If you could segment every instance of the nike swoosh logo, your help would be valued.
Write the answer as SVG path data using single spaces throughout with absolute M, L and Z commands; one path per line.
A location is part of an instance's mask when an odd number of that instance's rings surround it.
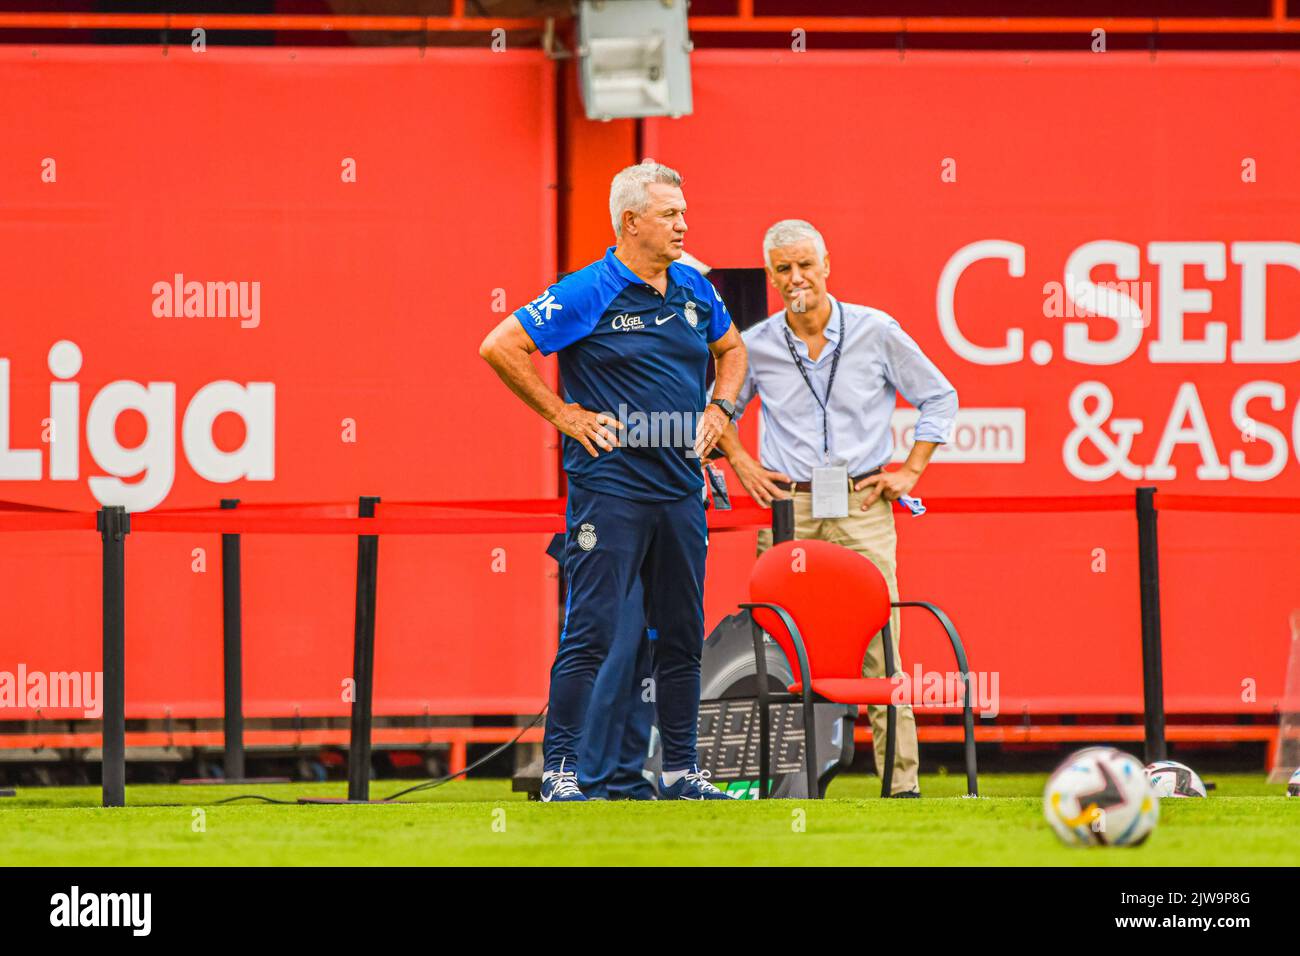
M 670 320 L 678 314 L 675 312 L 663 318 L 657 318 L 655 325 L 661 325 Z

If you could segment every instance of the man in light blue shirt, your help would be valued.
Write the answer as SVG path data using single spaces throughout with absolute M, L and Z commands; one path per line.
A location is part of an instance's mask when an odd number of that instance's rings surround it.
M 761 441 L 757 461 L 745 450 L 733 423 L 717 444 L 749 494 L 765 507 L 775 498 L 794 497 L 796 538 L 820 538 L 855 549 L 877 563 L 888 584 L 892 600 L 897 601 L 896 542 L 891 501 L 911 493 L 938 445 L 949 440 L 957 408 L 957 391 L 893 318 L 878 310 L 837 300 L 826 291 L 830 265 L 823 237 L 810 223 L 787 219 L 770 227 L 762 243 L 767 274 L 787 306 L 742 334 L 750 362 L 736 405 L 735 421 L 755 395 L 761 399 Z M 916 729 L 911 707 L 899 707 L 892 796 L 919 796 Z M 908 460 L 897 470 L 883 471 L 893 454 L 892 418 L 898 393 L 919 410 Z M 883 768 L 886 714 L 883 706 L 869 707 L 877 767 Z M 885 677 L 882 642 L 878 633 L 864 660 L 864 676 Z M 896 667 L 898 663 L 899 614 L 896 609 L 890 617 Z M 771 544 L 770 532 L 760 532 L 759 553 Z M 818 469 L 818 506 L 813 503 L 814 469 Z

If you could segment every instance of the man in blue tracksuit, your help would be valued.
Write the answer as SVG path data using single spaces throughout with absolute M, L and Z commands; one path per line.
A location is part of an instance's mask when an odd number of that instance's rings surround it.
M 680 175 L 649 160 L 621 171 L 611 183 L 610 212 L 618 242 L 600 260 L 565 277 L 501 323 L 484 341 L 479 351 L 513 392 L 565 434 L 563 456 L 569 487 L 564 563 L 569 580 L 563 633 L 552 670 L 541 798 L 547 801 L 585 800 L 577 776 L 578 755 L 596 676 L 615 641 L 641 638 L 640 621 L 655 631 L 655 697 L 663 749 L 662 798 L 727 799 L 697 768 L 696 741 L 703 631 L 703 581 L 707 540 L 701 464 L 734 414 L 734 402 L 745 373 L 744 345 L 715 289 L 700 273 L 680 263 L 686 226 Z M 565 395 L 561 399 L 539 376 L 530 356 L 535 351 L 558 354 Z M 717 360 L 713 401 L 706 397 L 705 380 L 710 353 Z M 638 582 L 643 594 L 634 606 Z

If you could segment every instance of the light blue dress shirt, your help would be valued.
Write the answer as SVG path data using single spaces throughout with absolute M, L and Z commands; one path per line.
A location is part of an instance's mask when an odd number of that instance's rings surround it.
M 826 463 L 844 463 L 852 477 L 889 463 L 893 453 L 892 417 L 899 393 L 920 412 L 913 439 L 943 443 L 949 440 L 958 406 L 956 390 L 892 316 L 870 307 L 841 302 L 831 297 L 832 311 L 825 333 L 827 341 L 816 361 L 810 360 L 807 345 L 789 330 L 783 309 L 742 333 L 748 352 L 748 370 L 737 401 L 737 419 L 754 396 L 761 398 L 760 462 L 770 470 L 783 472 L 796 481 L 811 481 L 813 468 Z M 829 454 L 823 454 L 823 412 L 793 360 L 786 338 L 787 331 L 818 398 L 825 400 L 836 346 L 843 344 L 827 411 Z

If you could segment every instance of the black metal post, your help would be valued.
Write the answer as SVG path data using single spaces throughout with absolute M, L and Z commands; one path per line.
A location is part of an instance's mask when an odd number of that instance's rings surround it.
M 816 742 L 815 714 L 811 686 L 811 674 L 802 690 L 802 710 L 804 727 L 805 749 L 806 781 L 809 799 L 821 799 L 819 780 L 820 766 Z
M 369 800 L 374 655 L 378 546 L 378 535 L 359 535 L 358 546 L 353 678 L 354 684 L 354 698 L 352 707 L 348 775 L 348 799 L 355 801 Z M 359 518 L 373 518 L 380 497 L 362 496 L 359 500 Z
M 130 518 L 123 506 L 110 506 L 100 509 L 97 522 L 102 544 L 102 666 L 104 678 L 102 729 L 102 806 L 107 807 L 125 806 L 125 666 L 124 541 L 130 529 Z
M 242 575 L 241 536 L 237 534 L 222 534 L 223 647 L 224 693 L 224 749 L 223 762 L 224 778 L 229 781 L 245 779 L 245 754 L 243 740 L 244 722 L 242 710 Z M 224 510 L 232 510 L 238 507 L 239 499 L 222 499 L 219 506 Z
M 771 705 L 766 662 L 765 634 L 753 618 L 751 613 L 751 633 L 755 656 L 757 688 L 757 701 L 760 737 L 758 795 L 757 799 L 770 799 L 770 711 Z
M 892 798 L 892 781 L 895 758 L 898 708 L 891 704 L 886 706 L 886 738 L 883 765 L 879 768 L 881 779 L 881 798 Z M 880 632 L 886 675 L 891 678 L 896 674 L 892 643 L 892 632 L 887 618 Z M 873 750 L 875 742 L 873 738 Z
M 795 539 L 794 505 L 792 499 L 777 499 L 772 502 L 772 513 L 771 524 L 774 544 Z
M 1145 759 L 1147 763 L 1167 758 L 1162 666 L 1162 644 L 1158 550 L 1157 512 L 1154 500 L 1156 489 L 1152 487 L 1140 487 L 1135 490 L 1139 545 L 1139 572 L 1143 665 L 1145 743 Z

